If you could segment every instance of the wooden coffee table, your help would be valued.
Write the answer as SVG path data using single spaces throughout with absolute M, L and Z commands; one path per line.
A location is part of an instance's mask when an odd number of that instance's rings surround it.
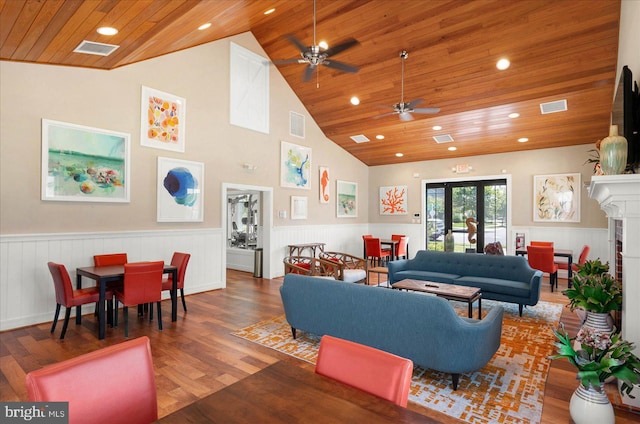
M 479 312 L 478 319 L 481 319 L 481 300 L 482 294 L 480 288 L 463 286 L 419 280 L 405 279 L 393 284 L 391 288 L 401 290 L 410 290 L 434 294 L 445 299 L 466 302 L 468 303 L 468 317 L 472 319 L 472 305 L 477 299 Z

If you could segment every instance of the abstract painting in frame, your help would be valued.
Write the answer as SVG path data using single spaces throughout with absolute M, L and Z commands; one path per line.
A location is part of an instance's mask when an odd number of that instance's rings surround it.
M 540 222 L 580 222 L 580 195 L 581 173 L 572 173 L 570 174 L 538 175 L 534 177 L 533 220 Z
M 185 133 L 186 99 L 148 87 L 142 86 L 141 107 L 141 133 L 140 135 L 141 145 L 155 148 L 180 152 L 185 152 Z
M 307 196 L 291 196 L 291 219 L 296 220 L 307 219 L 308 209 L 308 200 Z
M 312 150 L 311 148 L 282 141 L 281 144 L 281 187 L 310 189 L 310 177 Z
M 44 119 L 42 119 L 42 171 L 41 200 L 99 202 L 129 202 L 130 188 L 130 162 L 130 134 Z
M 357 183 L 337 180 L 336 183 L 336 193 L 337 213 L 337 217 L 357 217 Z
M 379 207 L 380 215 L 407 215 L 407 186 L 384 186 L 380 187 L 379 198 Z
M 321 204 L 328 204 L 330 200 L 330 181 L 331 183 L 330 175 L 330 171 L 328 167 L 319 167 L 319 182 L 320 180 L 319 189 L 319 196 Z
M 162 157 L 158 157 L 157 198 L 157 222 L 203 222 L 204 191 L 204 163 L 195 162 Z

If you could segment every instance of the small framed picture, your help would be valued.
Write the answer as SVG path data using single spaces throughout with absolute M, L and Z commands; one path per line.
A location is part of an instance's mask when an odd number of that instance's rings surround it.
M 148 87 L 142 86 L 141 105 L 141 133 L 140 135 L 141 145 L 154 148 L 181 152 L 185 152 L 185 133 L 186 99 Z
M 337 215 L 337 217 L 349 217 L 347 218 L 357 217 L 357 183 L 337 180 L 336 185 Z
M 308 198 L 305 196 L 291 196 L 291 219 L 296 220 L 307 219 L 308 207 Z

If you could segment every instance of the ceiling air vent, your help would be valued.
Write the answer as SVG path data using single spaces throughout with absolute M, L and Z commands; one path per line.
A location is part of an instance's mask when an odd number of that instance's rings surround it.
M 304 138 L 305 136 L 305 119 L 304 115 L 300 114 L 290 111 L 290 135 L 297 137 Z
M 452 142 L 454 141 L 450 134 L 443 134 L 445 135 L 441 135 L 433 136 L 434 139 L 438 144 Z
M 565 98 L 565 100 L 554 101 L 540 104 L 541 114 L 547 114 L 566 111 L 568 110 L 567 106 L 567 102 Z
M 360 135 L 350 136 L 350 137 L 354 142 L 359 143 L 369 142 L 370 140 L 365 136 L 361 134 Z
M 120 46 L 94 42 L 83 40 L 73 52 L 88 54 L 106 56 L 110 55 L 114 51 Z

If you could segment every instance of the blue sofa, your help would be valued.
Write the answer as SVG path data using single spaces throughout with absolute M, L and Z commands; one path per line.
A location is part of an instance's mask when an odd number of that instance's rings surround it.
M 459 374 L 474 371 L 486 365 L 500 346 L 503 310 L 500 306 L 494 308 L 481 320 L 459 317 L 449 302 L 442 298 L 415 293 L 347 283 L 295 274 L 286 274 L 280 292 L 287 320 L 292 329 L 292 336 L 296 338 L 296 330 L 306 331 L 320 336 L 327 334 L 383 350 L 412 360 L 415 364 L 446 373 L 452 374 L 453 388 L 457 389 Z
M 542 272 L 531 268 L 525 258 L 518 256 L 491 255 L 468 253 L 449 253 L 437 251 L 422 250 L 418 252 L 414 259 L 393 261 L 388 264 L 388 276 L 390 284 L 406 279 L 421 280 L 481 288 L 482 298 L 518 304 L 521 317 L 524 305 L 535 306 L 539 300 L 541 286 Z

